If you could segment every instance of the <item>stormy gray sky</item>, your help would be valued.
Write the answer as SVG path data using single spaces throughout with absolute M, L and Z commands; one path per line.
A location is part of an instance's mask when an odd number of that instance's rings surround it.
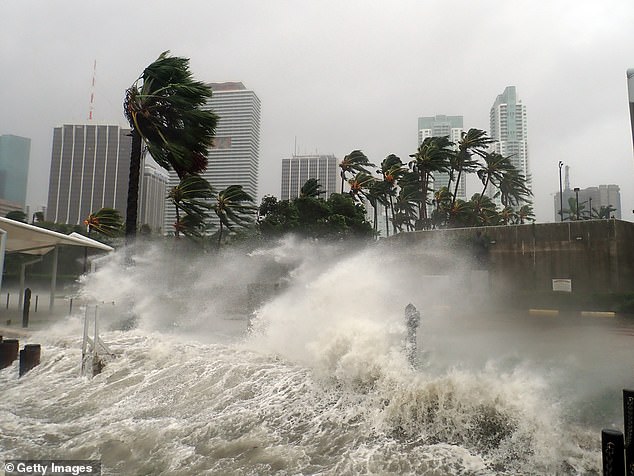
M 634 204 L 634 162 L 627 100 L 626 69 L 634 66 L 634 3 L 630 0 L 555 0 L 550 2 L 494 0 L 410 1 L 294 0 L 168 1 L 0 0 L 0 134 L 14 134 L 32 138 L 28 204 L 38 208 L 46 202 L 53 126 L 87 122 L 94 60 L 97 64 L 93 122 L 126 124 L 121 109 L 124 91 L 164 49 L 189 58 L 195 78 L 208 82 L 241 81 L 262 99 L 260 171 L 260 194 L 280 194 L 281 159 L 292 154 L 296 138 L 300 153 L 333 153 L 340 157 L 359 147 L 377 164 L 390 152 L 405 158 L 417 148 L 417 117 L 437 114 L 464 115 L 465 126 L 489 130 L 489 108 L 506 86 L 514 85 L 528 112 L 530 165 L 534 178 L 535 207 L 538 221 L 553 221 L 553 194 L 559 189 L 557 162 L 562 160 L 571 167 L 571 186 L 585 187 L 613 183 L 621 186 L 623 217 L 631 221 Z

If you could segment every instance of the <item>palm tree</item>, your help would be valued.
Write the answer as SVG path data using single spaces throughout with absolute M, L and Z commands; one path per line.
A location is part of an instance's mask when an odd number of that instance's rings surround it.
M 476 202 L 475 200 L 476 215 L 479 214 L 478 210 L 480 207 L 481 202 L 489 185 L 498 186 L 502 180 L 505 172 L 514 166 L 510 163 L 509 157 L 505 157 L 495 151 L 484 155 L 484 164 L 480 164 L 477 174 L 483 185 L 482 191 L 478 196 Z
M 194 80 L 189 69 L 189 59 L 169 56 L 169 52 L 164 52 L 144 70 L 142 74 L 125 93 L 124 112 L 132 129 L 132 145 L 126 219 L 126 237 L 133 238 L 136 233 L 136 227 L 139 175 L 143 143 L 154 160 L 167 170 L 175 170 L 180 179 L 188 174 L 199 173 L 205 170 L 207 163 L 207 151 L 212 145 L 217 121 L 217 117 L 212 111 L 202 109 L 212 95 L 212 89 L 204 83 Z
M 123 227 L 123 221 L 120 213 L 118 210 L 111 208 L 102 208 L 96 212 L 89 214 L 83 223 L 86 225 L 88 234 L 93 230 L 104 235 L 112 237 L 120 233 Z
M 471 173 L 477 170 L 478 163 L 473 156 L 474 154 L 482 158 L 486 155 L 487 149 L 491 143 L 495 142 L 495 140 L 487 136 L 486 131 L 472 128 L 466 132 L 462 132 L 460 141 L 458 143 L 458 152 L 451 157 L 451 169 L 450 182 L 453 178 L 453 173 L 457 173 L 457 177 L 452 200 L 452 206 L 454 205 L 457 198 L 458 187 L 463 173 Z
M 346 175 L 349 173 L 356 173 L 363 172 L 367 174 L 371 174 L 367 167 L 372 167 L 374 166 L 365 155 L 359 150 L 355 150 L 345 156 L 343 160 L 339 164 L 342 184 L 341 185 L 341 193 L 344 194 L 344 183 L 346 180 Z
M 400 179 L 408 171 L 399 157 L 393 154 L 389 154 L 381 163 L 381 168 L 376 172 L 381 174 L 383 178 L 383 184 L 381 187 L 384 193 L 385 198 L 384 202 L 386 217 L 386 232 L 389 237 L 389 225 L 388 223 L 389 211 L 394 218 L 394 201 L 393 199 L 396 194 L 396 186 Z M 396 225 L 393 223 L 394 232 L 396 233 Z
M 527 201 L 526 199 L 532 195 L 532 193 L 526 185 L 526 177 L 513 166 L 510 163 L 509 166 L 503 170 L 498 184 L 497 185 L 499 189 L 495 196 L 500 197 L 501 203 L 505 206 L 515 206 Z
M 218 193 L 213 208 L 215 213 L 219 219 L 220 225 L 218 240 L 218 246 L 220 246 L 224 227 L 231 231 L 233 225 L 242 226 L 246 226 L 252 222 L 254 218 L 254 214 L 258 207 L 254 205 L 254 200 L 249 193 L 243 190 L 242 186 L 238 185 L 231 185 Z
M 179 184 L 171 189 L 168 194 L 168 198 L 175 207 L 176 215 L 176 222 L 174 223 L 175 235 L 178 238 L 181 232 L 187 236 L 201 236 L 206 228 L 205 222 L 209 217 L 212 208 L 211 201 L 214 197 L 214 193 L 210 184 L 203 178 L 198 175 L 192 174 L 184 177 L 180 180 Z M 181 218 L 181 210 L 185 214 Z
M 304 198 L 308 197 L 315 198 L 319 198 L 319 196 L 327 192 L 321 190 L 321 184 L 319 184 L 319 180 L 314 178 L 309 178 L 300 189 L 300 197 Z
M 427 224 L 427 195 L 429 191 L 433 173 L 438 172 L 449 172 L 451 167 L 450 160 L 455 153 L 452 148 L 453 144 L 446 136 L 441 137 L 429 137 L 425 138 L 418 148 L 416 153 L 410 155 L 414 160 L 410 161 L 410 166 L 414 172 L 418 173 L 419 189 L 425 198 L 424 203 L 419 204 L 419 219 L 426 228 Z
M 530 203 L 524 205 L 520 207 L 516 213 L 517 219 L 519 224 L 523 224 L 527 221 L 535 222 L 534 212 Z

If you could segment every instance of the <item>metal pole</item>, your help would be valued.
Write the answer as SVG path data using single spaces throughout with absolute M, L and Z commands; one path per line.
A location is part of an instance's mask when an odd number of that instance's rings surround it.
M 563 196 L 562 175 L 562 168 L 564 164 L 563 161 L 559 161 L 558 168 L 559 166 L 559 179 L 560 201 L 560 209 L 559 213 L 560 217 L 560 221 L 563 222 Z
M 633 442 L 634 436 L 634 390 L 630 390 L 624 389 L 623 392 L 624 428 L 624 441 L 625 453 L 626 475 L 629 476 L 634 476 L 634 446 Z
M 55 246 L 53 252 L 53 258 L 52 271 L 50 291 L 50 295 L 49 310 L 52 311 L 54 307 L 54 304 L 56 288 L 58 257 L 58 248 L 59 247 Z
M 6 242 L 7 236 L 6 231 L 0 229 L 0 288 L 1 290 L 2 282 L 2 278 L 4 270 L 4 263 L 6 247 Z
M 576 197 L 576 216 L 577 222 L 580 218 L 579 211 L 579 198 L 578 196 L 580 188 L 576 187 L 574 189 Z

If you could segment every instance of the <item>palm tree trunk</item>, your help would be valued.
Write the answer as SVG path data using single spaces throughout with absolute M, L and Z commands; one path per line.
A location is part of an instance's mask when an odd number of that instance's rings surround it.
M 223 224 L 221 220 L 219 226 L 220 226 L 219 230 L 219 234 L 218 243 L 217 242 L 218 249 L 220 248 L 222 235 L 223 231 Z
M 454 191 L 452 199 L 452 205 L 451 203 L 452 209 L 455 204 L 457 197 L 457 193 L 460 181 L 462 170 L 463 169 L 459 169 L 455 187 L 454 186 Z
M 130 161 L 129 181 L 127 202 L 125 234 L 127 244 L 132 244 L 136 236 L 138 202 L 140 169 L 142 150 L 142 143 L 140 134 L 134 129 L 132 129 L 132 143 Z

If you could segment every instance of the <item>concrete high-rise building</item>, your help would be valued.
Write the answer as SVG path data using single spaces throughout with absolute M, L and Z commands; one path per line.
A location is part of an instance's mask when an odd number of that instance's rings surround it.
M 143 173 L 139 195 L 139 205 L 138 222 L 139 226 L 147 224 L 154 233 L 163 233 L 165 218 L 168 177 L 167 171 L 159 166 L 146 162 L 143 169 Z
M 418 118 L 418 144 L 420 145 L 425 138 L 447 136 L 449 140 L 457 144 L 460 140 L 464 130 L 463 125 L 463 116 L 455 116 L 438 115 L 430 117 L 422 117 Z M 449 173 L 434 173 L 433 178 L 434 182 L 433 187 L 436 191 L 449 186 Z M 457 192 L 457 198 L 464 200 L 466 199 L 466 188 L 465 181 L 466 177 L 462 175 Z M 453 194 L 455 185 L 453 183 L 449 191 Z
M 492 146 L 492 150 L 506 157 L 510 157 L 511 162 L 526 178 L 526 185 L 532 192 L 532 178 L 530 173 L 528 153 L 528 137 L 526 108 L 517 97 L 515 86 L 507 86 L 502 94 L 498 95 L 490 111 L 490 137 L 496 141 Z
M 634 68 L 627 69 L 627 91 L 630 104 L 630 124 L 632 128 L 632 146 L 634 146 Z
M 116 125 L 78 124 L 80 125 L 65 125 L 54 128 L 46 219 L 57 223 L 81 224 L 89 214 L 105 207 L 117 209 L 125 220 L 126 213 L 130 165 L 131 142 L 130 129 L 122 128 Z M 138 225 L 147 223 L 155 230 L 162 227 L 166 193 L 166 176 L 161 174 L 156 167 L 145 163 L 142 167 L 142 179 L 140 183 Z
M 207 170 L 201 174 L 212 186 L 216 193 L 231 185 L 241 185 L 256 201 L 258 197 L 258 180 L 260 129 L 260 100 L 254 92 L 247 89 L 242 82 L 227 82 L 223 83 L 210 83 L 213 94 L 207 105 L 218 117 L 214 145 L 209 151 Z M 172 231 L 175 220 L 175 211 L 169 206 L 165 213 L 165 232 Z M 178 185 L 178 178 L 175 173 L 170 173 L 169 187 Z
M 299 196 L 301 188 L 307 180 L 311 178 L 318 179 L 321 186 L 321 191 L 325 192 L 322 196 L 327 199 L 332 193 L 340 193 L 340 186 L 341 186 L 338 163 L 341 161 L 333 155 L 305 155 L 299 156 L 295 155 L 290 158 L 282 159 L 281 195 L 279 200 L 291 200 Z
M 77 124 L 54 127 L 46 220 L 60 223 L 81 224 L 88 215 L 104 207 L 117 209 L 125 218 L 127 198 L 131 144 L 130 130 L 114 125 Z
M 12 135 L 0 135 L 0 201 L 9 202 L 12 209 L 24 209 L 26 200 L 26 194 L 28 178 L 31 139 Z
M 577 207 L 576 202 L 578 197 L 579 207 L 579 219 L 600 218 L 612 218 L 621 219 L 621 209 L 620 188 L 618 185 L 610 184 L 596 187 L 589 187 L 576 191 L 568 186 L 563 190 L 563 217 L 564 221 L 576 219 L 576 213 Z M 559 214 L 560 202 L 560 195 L 558 191 L 554 198 L 554 214 L 556 223 L 561 221 Z M 606 212 L 609 206 L 612 210 L 608 216 L 598 216 Z

